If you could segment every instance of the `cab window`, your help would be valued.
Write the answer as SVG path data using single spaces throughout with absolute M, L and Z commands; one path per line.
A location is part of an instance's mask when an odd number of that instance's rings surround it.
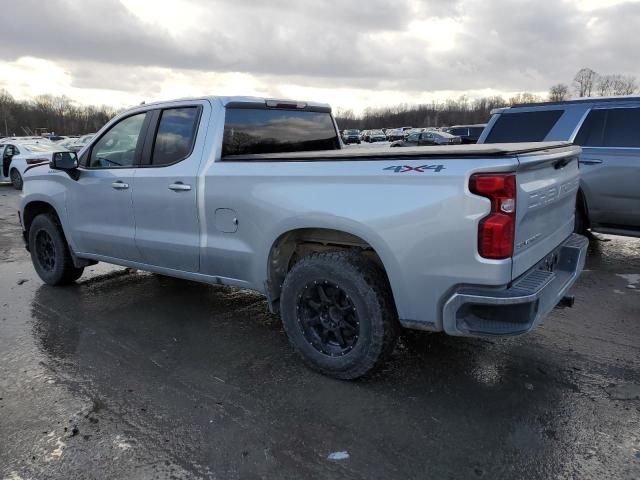
M 163 109 L 158 128 L 153 151 L 152 160 L 152 165 L 165 165 L 172 164 L 184 159 L 189 156 L 194 143 L 198 120 L 198 107 L 182 107 L 182 108 Z
M 136 162 L 136 152 L 138 149 L 138 145 L 142 139 L 141 133 L 147 113 L 141 113 L 127 117 L 116 124 L 99 139 L 92 148 L 89 160 L 89 168 L 113 168 L 132 167 Z
M 252 154 L 326 150 L 340 149 L 340 142 L 330 113 L 299 110 L 239 108 L 227 108 L 226 113 L 222 150 L 222 156 Z

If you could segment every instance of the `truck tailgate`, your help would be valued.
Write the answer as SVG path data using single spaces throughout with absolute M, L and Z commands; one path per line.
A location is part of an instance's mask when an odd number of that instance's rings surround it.
M 574 225 L 574 215 L 577 191 L 579 187 L 578 155 L 581 151 L 579 147 L 572 146 L 518 155 L 519 166 L 517 173 L 518 190 L 517 195 L 515 242 L 512 266 L 512 278 L 517 278 L 536 264 L 553 250 L 572 233 Z

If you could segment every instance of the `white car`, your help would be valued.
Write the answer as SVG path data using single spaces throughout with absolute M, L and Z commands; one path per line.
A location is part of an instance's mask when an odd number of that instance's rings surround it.
M 38 141 L 31 139 L 25 140 L 11 139 L 0 144 L 1 167 L 0 172 L 0 181 L 10 181 L 16 189 L 21 190 L 23 183 L 23 176 L 26 169 L 31 166 L 50 162 L 54 152 L 67 151 L 65 148 L 47 140 L 43 141 Z

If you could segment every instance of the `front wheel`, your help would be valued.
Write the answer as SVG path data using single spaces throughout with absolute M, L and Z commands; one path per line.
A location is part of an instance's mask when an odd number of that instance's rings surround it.
M 15 168 L 11 170 L 10 175 L 10 179 L 12 184 L 14 188 L 18 190 L 22 190 L 23 185 L 23 181 L 22 177 L 17 169 L 15 169 Z
M 75 267 L 62 229 L 55 217 L 48 214 L 39 214 L 33 221 L 29 230 L 29 248 L 33 265 L 40 278 L 49 285 L 59 285 L 72 283 L 82 275 L 84 269 Z
M 359 254 L 347 251 L 313 253 L 295 264 L 288 274 L 283 285 L 281 300 L 281 314 L 285 330 L 293 347 L 308 365 L 315 370 L 338 379 L 355 379 L 369 373 L 381 365 L 394 348 L 399 328 L 392 295 L 385 275 L 377 265 Z

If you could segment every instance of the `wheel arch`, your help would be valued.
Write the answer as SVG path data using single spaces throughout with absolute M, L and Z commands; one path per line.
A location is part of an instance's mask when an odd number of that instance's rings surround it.
M 304 227 L 291 229 L 280 234 L 271 244 L 268 255 L 266 290 L 270 308 L 272 312 L 279 312 L 279 300 L 283 283 L 287 273 L 299 259 L 314 252 L 333 250 L 357 250 L 377 264 L 383 271 L 390 288 L 396 307 L 398 306 L 392 285 L 389 263 L 393 263 L 379 246 L 369 241 L 362 236 L 345 230 L 322 227 Z
M 61 228 L 69 249 L 69 251 L 75 267 L 80 268 L 97 263 L 96 261 L 83 259 L 76 256 L 73 246 L 67 233 L 61 216 L 55 207 L 47 201 L 39 199 L 35 199 L 25 203 L 22 209 L 22 214 L 23 236 L 28 250 L 29 236 L 29 230 L 34 219 L 41 214 L 50 214 L 55 217 Z
M 22 222 L 25 233 L 28 234 L 31 224 L 37 215 L 42 214 L 53 214 L 61 224 L 61 218 L 54 206 L 47 202 L 42 200 L 33 200 L 24 205 L 22 213 Z

